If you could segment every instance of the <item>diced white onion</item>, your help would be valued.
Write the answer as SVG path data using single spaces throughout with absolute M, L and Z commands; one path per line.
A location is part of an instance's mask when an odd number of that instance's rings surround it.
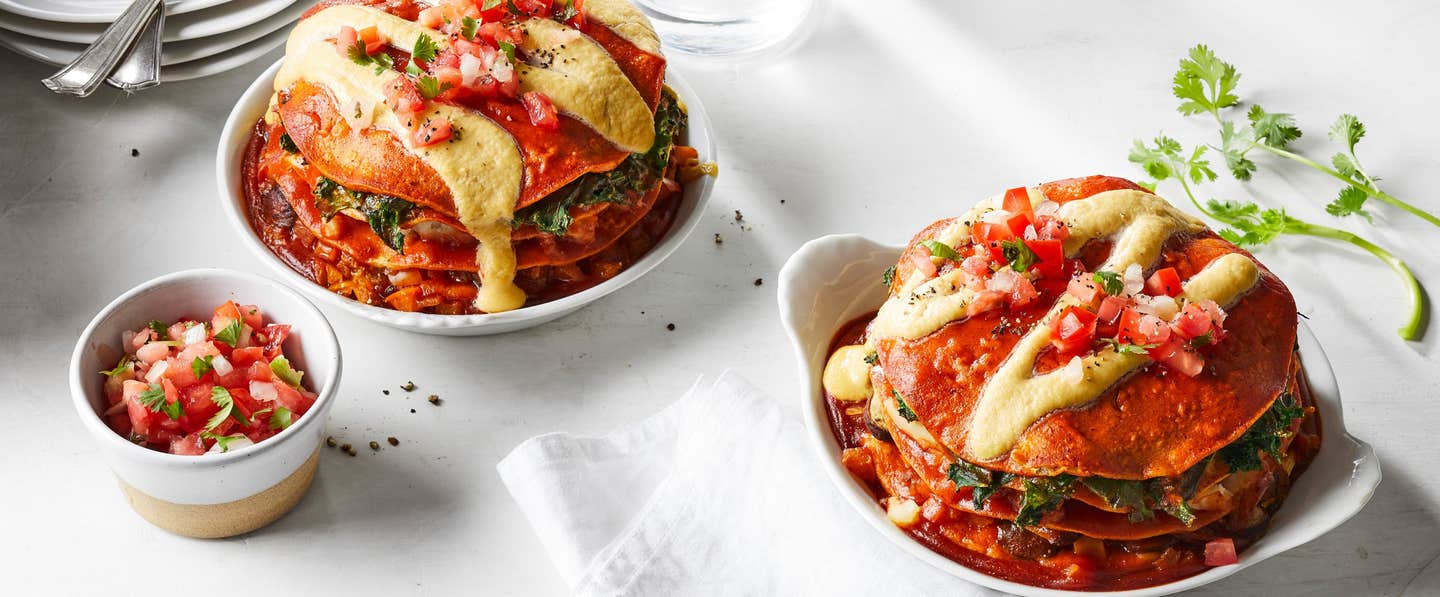
M 160 360 L 155 362 L 145 375 L 146 381 L 150 383 L 156 383 L 164 374 L 168 370 L 169 364 L 169 360 Z
M 1128 296 L 1139 293 L 1144 287 L 1143 269 L 1137 263 L 1131 263 L 1126 269 L 1123 274 L 1124 294 Z
M 1019 274 L 1012 269 L 1006 267 L 995 272 L 986 285 L 986 289 L 1007 293 L 1013 292 L 1019 280 Z
M 1038 240 L 1038 233 L 1033 225 L 1027 225 L 1023 232 L 1023 238 L 1026 240 Z
M 1169 321 L 1175 317 L 1179 310 L 1179 304 L 1170 296 L 1150 296 L 1141 294 L 1133 297 L 1133 308 L 1142 314 L 1153 315 L 1163 320 Z
M 207 339 L 207 331 L 204 324 L 197 323 L 184 331 L 183 338 L 185 345 L 190 345 L 197 344 Z
M 999 223 L 1005 223 L 1011 216 L 1010 212 L 996 209 L 986 212 L 980 216 L 979 220 L 982 222 L 998 224 Z
M 1037 216 L 1053 216 L 1057 214 L 1060 207 L 1059 203 L 1047 200 L 1034 207 L 1034 211 Z
M 920 508 L 913 500 L 896 498 L 892 497 L 888 502 L 887 509 L 887 514 L 893 523 L 902 527 L 908 527 L 913 525 L 919 520 Z
M 482 60 L 478 57 L 468 53 L 461 55 L 460 59 L 459 68 L 462 75 L 462 85 L 466 87 L 473 87 L 478 84 L 483 68 Z
M 497 57 L 493 64 L 490 67 L 489 71 L 493 75 L 497 82 L 504 83 L 510 82 L 514 75 L 514 71 L 512 66 L 507 58 L 502 55 Z
M 1075 355 L 1060 372 L 1061 378 L 1066 382 L 1073 385 L 1078 385 L 1084 381 L 1084 367 L 1082 359 Z
M 273 383 L 256 380 L 249 381 L 249 392 L 255 399 L 265 401 L 274 401 L 278 396 L 277 389 Z
M 212 369 L 220 376 L 226 376 L 233 372 L 234 368 L 232 364 L 222 355 L 216 354 L 211 361 Z
M 250 347 L 253 343 L 253 328 L 248 325 L 243 325 L 237 343 L 235 344 L 235 348 L 243 348 Z

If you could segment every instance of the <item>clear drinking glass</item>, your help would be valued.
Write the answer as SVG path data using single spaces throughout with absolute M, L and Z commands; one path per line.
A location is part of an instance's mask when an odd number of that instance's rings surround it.
M 703 56 L 737 56 L 775 49 L 799 37 L 813 11 L 816 0 L 635 0 L 650 17 L 668 49 Z

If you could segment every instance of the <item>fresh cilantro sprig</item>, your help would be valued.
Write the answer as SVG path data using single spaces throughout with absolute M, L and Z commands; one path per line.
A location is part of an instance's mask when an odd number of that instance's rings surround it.
M 881 280 L 883 285 L 887 287 L 892 285 L 896 271 L 896 266 L 892 265 L 882 272 Z
M 237 345 L 243 330 L 243 325 L 241 320 L 236 319 L 214 334 L 215 340 L 225 343 L 233 348 Z
M 382 74 L 393 67 L 393 58 L 387 53 L 382 51 L 372 55 L 368 53 L 365 42 L 358 39 L 348 51 L 348 56 L 351 61 L 359 65 L 372 67 L 377 76 Z
M 172 420 L 177 420 L 183 412 L 183 408 L 179 400 L 172 402 L 167 402 L 165 392 L 161 385 L 157 383 L 153 383 L 138 394 L 137 399 L 141 404 L 153 412 L 163 413 Z
M 168 325 L 158 320 L 151 320 L 146 326 L 154 332 L 158 341 L 166 341 L 170 340 L 168 329 Z
M 412 48 L 411 54 L 413 58 L 426 62 L 431 61 L 435 59 L 439 49 L 435 41 L 429 36 L 422 33 L 417 38 Z
M 1100 340 L 1106 344 L 1117 353 L 1122 354 L 1148 355 L 1150 350 L 1158 347 L 1158 344 L 1135 344 L 1122 342 L 1113 338 L 1104 338 Z
M 1379 178 L 1365 172 L 1355 152 L 1355 147 L 1365 134 L 1365 127 L 1355 115 L 1341 114 L 1329 129 L 1330 139 L 1344 144 L 1346 150 L 1333 155 L 1328 166 L 1290 149 L 1289 145 L 1303 135 L 1291 114 L 1268 112 L 1257 104 L 1252 104 L 1246 113 L 1247 124 L 1238 125 L 1222 116 L 1222 110 L 1240 105 L 1236 89 L 1240 75 L 1233 65 L 1220 59 L 1204 44 L 1190 48 L 1187 58 L 1182 59 L 1173 79 L 1172 92 L 1180 102 L 1176 110 L 1187 116 L 1210 114 L 1220 127 L 1220 144 L 1212 147 L 1223 156 L 1232 175 L 1239 180 L 1249 180 L 1258 167 L 1249 156 L 1251 151 L 1258 149 L 1299 163 L 1337 179 L 1345 185 L 1334 200 L 1325 207 L 1334 216 L 1358 215 L 1370 219 L 1363 205 L 1371 196 L 1440 227 L 1440 218 L 1384 192 L 1378 185 Z
M 268 423 L 268 427 L 272 430 L 284 430 L 293 424 L 293 412 L 282 406 L 276 406 L 269 418 Z
M 1124 283 L 1120 274 L 1115 272 L 1102 270 L 1094 272 L 1091 279 L 1108 295 L 1113 296 L 1120 296 L 1124 291 Z
M 213 355 L 206 355 L 192 359 L 191 366 L 192 372 L 197 379 L 201 377 L 213 369 Z
M 450 82 L 441 83 L 437 77 L 428 75 L 421 75 L 416 82 L 416 87 L 420 94 L 427 100 L 432 99 L 450 89 L 452 86 Z
M 216 386 L 212 388 L 211 397 L 212 402 L 220 408 L 208 421 L 205 427 L 206 431 L 215 429 L 227 418 L 232 418 L 248 428 L 252 424 L 235 405 L 234 400 L 229 391 L 222 387 Z
M 1190 202 L 1202 213 L 1231 227 L 1220 231 L 1221 236 L 1238 245 L 1255 246 L 1267 244 L 1276 237 L 1286 234 L 1319 237 L 1346 242 L 1367 251 L 1388 265 L 1405 283 L 1411 299 L 1411 310 L 1407 320 L 1398 331 L 1403 340 L 1417 340 L 1422 334 L 1427 307 L 1423 289 L 1407 265 L 1387 250 L 1351 232 L 1304 221 L 1287 214 L 1284 209 L 1263 209 L 1256 204 L 1212 199 L 1203 204 L 1199 202 L 1191 185 L 1214 180 L 1215 174 L 1205 158 L 1206 146 L 1198 146 L 1196 150 L 1187 154 L 1179 142 L 1160 135 L 1151 145 L 1137 139 L 1128 158 L 1139 165 L 1158 182 L 1173 179 L 1180 184 Z
M 473 41 L 477 33 L 479 22 L 478 20 L 472 17 L 467 16 L 462 19 L 461 35 L 462 34 L 466 40 Z M 498 6 L 498 0 L 494 3 Z

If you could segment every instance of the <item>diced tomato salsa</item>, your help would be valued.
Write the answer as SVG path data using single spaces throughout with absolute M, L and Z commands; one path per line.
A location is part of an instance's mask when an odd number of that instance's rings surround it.
M 111 429 L 138 445 L 179 455 L 201 455 L 227 452 L 262 442 L 289 427 L 309 411 L 318 396 L 304 387 L 303 373 L 293 368 L 283 349 L 291 326 L 267 321 L 258 306 L 227 302 L 216 308 L 209 320 L 183 318 L 169 323 L 156 320 L 135 331 L 127 331 L 121 336 L 126 355 L 106 375 L 104 390 L 109 407 L 102 415 Z

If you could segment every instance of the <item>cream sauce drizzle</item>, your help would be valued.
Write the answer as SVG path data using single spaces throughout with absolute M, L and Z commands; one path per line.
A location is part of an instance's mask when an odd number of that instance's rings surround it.
M 531 18 L 524 21 L 522 27 L 527 33 L 519 48 L 522 52 L 546 61 L 546 67 L 517 65 L 521 91 L 537 90 L 546 94 L 558 110 L 585 122 L 613 143 L 629 152 L 646 152 L 654 142 L 654 117 L 641 95 L 604 48 L 588 37 L 575 34 L 572 28 L 552 20 Z
M 868 398 L 871 394 L 870 371 L 871 365 L 864 359 L 873 352 L 868 346 L 860 345 L 841 346 L 830 356 L 823 373 L 822 382 L 826 391 L 838 400 L 847 401 L 856 401 Z
M 586 16 L 608 27 L 619 36 L 642 50 L 655 55 L 660 55 L 660 39 L 648 20 L 640 9 L 628 0 L 589 0 L 584 3 Z
M 333 96 L 338 110 L 354 128 L 373 125 L 393 132 L 406 148 L 430 166 L 450 189 L 461 222 L 478 241 L 477 260 L 482 281 L 475 307 L 486 312 L 509 311 L 523 306 L 527 296 L 514 283 L 516 260 L 511 240 L 511 221 L 524 179 L 524 159 L 510 134 L 478 112 L 436 102 L 428 103 L 425 117 L 447 117 L 459 132 L 451 141 L 416 148 L 409 129 L 384 103 L 386 87 L 402 74 L 388 70 L 377 76 L 371 67 L 358 65 L 341 55 L 328 40 L 343 26 L 361 28 L 374 25 L 392 46 L 409 50 L 421 34 L 429 36 L 441 50 L 449 46 L 446 35 L 373 8 L 351 5 L 329 7 L 298 23 L 288 39 L 285 61 L 274 82 L 277 93 L 301 79 L 325 86 Z M 532 74 L 547 70 L 531 68 L 532 76 L 521 76 L 521 87 L 545 92 L 560 109 L 587 123 L 598 124 L 596 131 L 626 150 L 643 140 L 645 150 L 653 139 L 653 119 L 635 87 L 630 84 L 608 53 L 586 37 L 571 37 L 564 48 L 552 48 L 555 62 L 569 67 L 550 76 Z M 525 26 L 543 43 L 557 39 L 565 25 L 533 18 Z M 604 93 L 590 86 L 604 86 Z M 587 78 L 595 72 L 599 80 Z

